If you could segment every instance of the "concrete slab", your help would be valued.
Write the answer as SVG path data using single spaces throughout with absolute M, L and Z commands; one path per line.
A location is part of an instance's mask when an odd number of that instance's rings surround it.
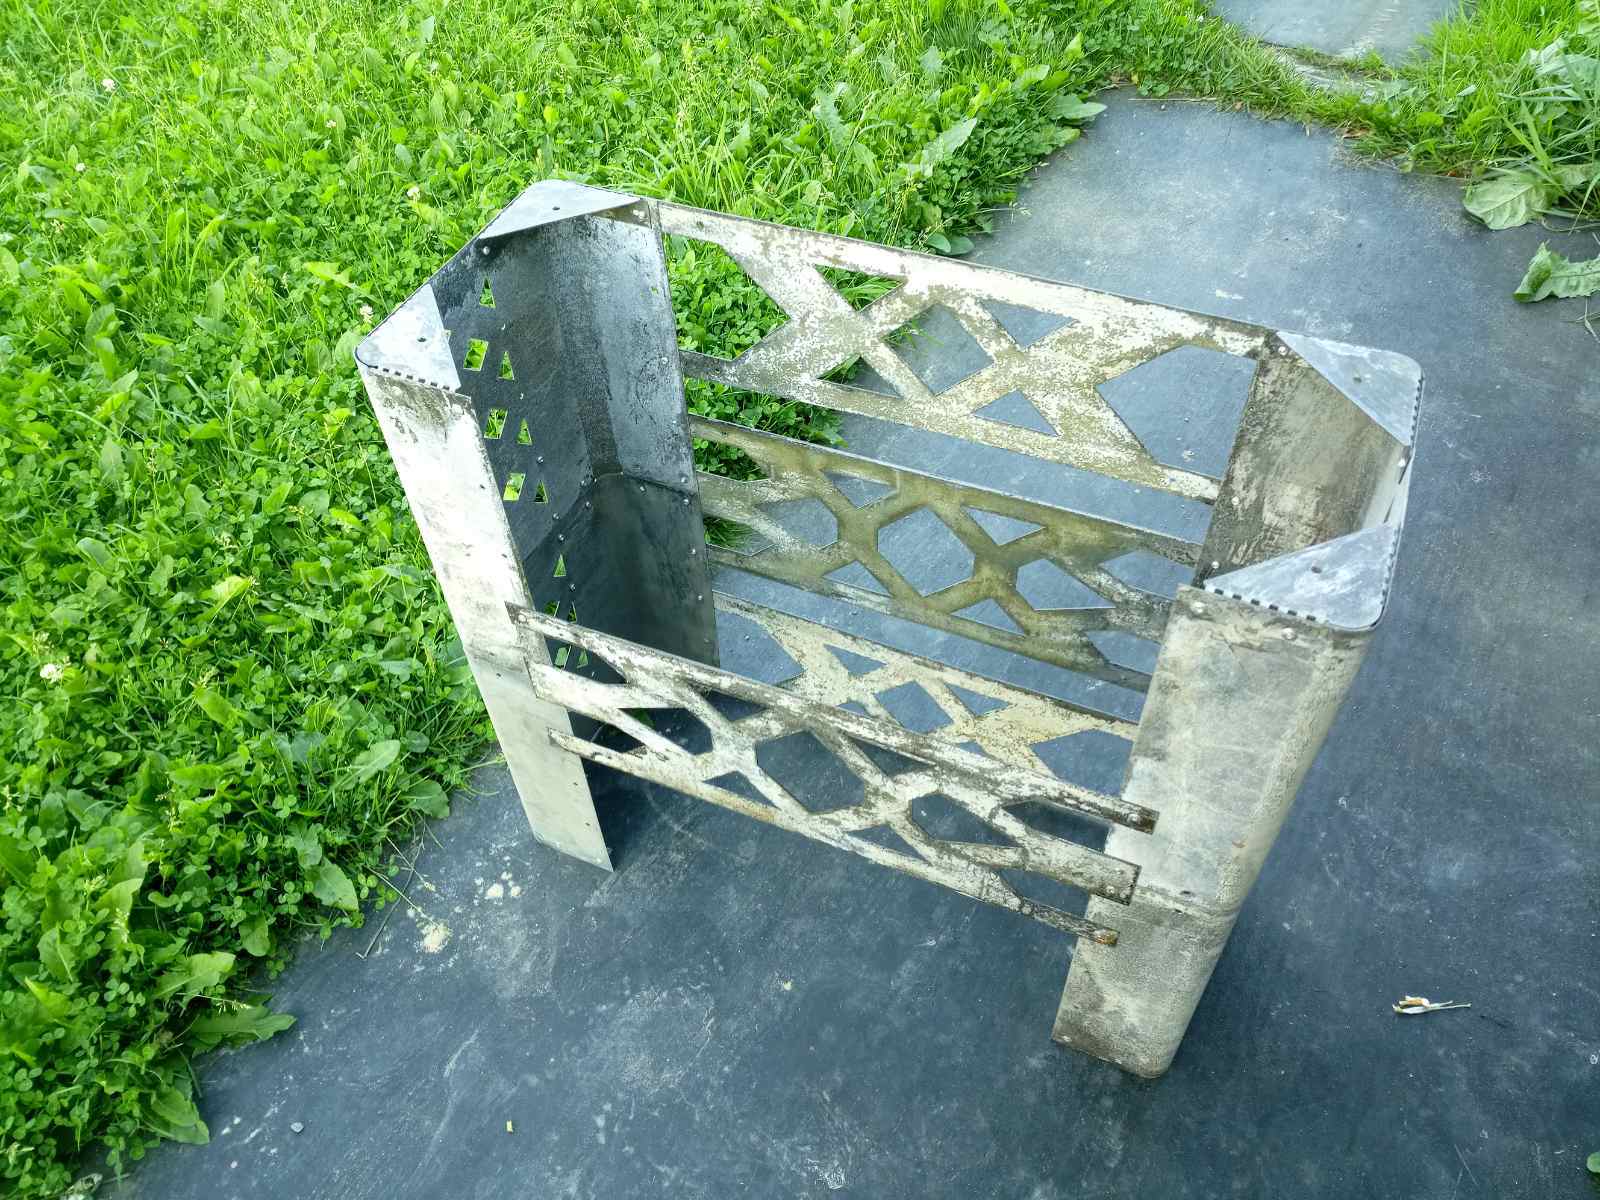
M 1265 41 L 1286 47 L 1314 49 L 1333 56 L 1354 57 L 1374 50 L 1388 62 L 1400 62 L 1434 23 L 1458 9 L 1460 0 L 1214 0 L 1216 13 Z
M 1508 296 L 1541 232 L 1484 233 L 1461 216 L 1456 184 L 1348 165 L 1331 137 L 1205 108 L 1115 97 L 1090 136 L 1036 175 L 1018 212 L 979 253 L 998 265 L 1414 355 L 1430 374 L 1408 527 L 1392 608 L 1351 698 L 1252 896 L 1170 1075 L 1150 1084 L 1051 1045 L 1047 1032 L 1072 945 L 1047 929 L 710 807 L 614 776 L 596 776 L 597 799 L 620 870 L 610 877 L 534 846 L 499 775 L 436 830 L 409 891 L 427 914 L 395 913 L 365 960 L 371 927 L 310 947 L 275 987 L 278 1005 L 303 1016 L 289 1036 L 201 1064 L 210 1147 L 161 1147 L 114 1196 L 124 1199 L 736 1196 L 995 1197 L 1592 1197 L 1582 1159 L 1600 1140 L 1600 632 L 1594 585 L 1600 574 L 1600 348 L 1572 319 L 1581 303 L 1519 307 Z M 1472 1002 L 1473 1009 L 1401 1019 L 1387 1006 L 1404 993 Z

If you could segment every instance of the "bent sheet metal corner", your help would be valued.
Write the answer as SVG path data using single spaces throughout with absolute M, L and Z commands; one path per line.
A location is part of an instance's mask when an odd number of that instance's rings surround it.
M 1080 936 L 1053 1032 L 1056 1040 L 1152 1077 L 1168 1067 L 1248 891 L 1353 679 L 1387 601 L 1404 515 L 1422 374 L 1410 359 L 963 263 L 551 180 L 528 188 L 357 348 L 358 363 L 536 836 L 561 851 L 609 867 L 582 764 L 587 760 L 642 777 Z M 1209 508 L 1200 539 L 1067 502 L 687 414 L 685 377 L 791 402 L 827 407 Z M 1105 398 L 1104 385 L 1185 346 L 1249 360 L 1254 373 L 1226 470 L 1219 478 L 1151 451 Z M 670 235 L 718 248 L 776 303 L 787 319 L 731 361 L 679 350 L 663 242 Z M 1133 742 L 1120 794 L 1060 779 L 1041 748 L 1088 731 Z M 1076 700 L 942 662 L 914 630 L 1088 683 Z M 903 351 L 908 332 L 937 317 L 977 345 L 983 365 L 937 387 Z M 767 680 L 719 664 L 718 629 L 758 636 L 794 669 Z M 841 784 L 820 798 L 774 768 L 773 748 L 799 741 L 833 764 Z M 694 439 L 732 446 L 750 467 L 744 480 L 695 471 Z M 1029 876 L 1077 889 L 1081 910 L 1029 896 Z M 836 285 L 869 276 L 890 289 L 858 307 Z M 733 546 L 707 544 L 705 518 L 734 522 L 746 535 Z M 1134 710 L 1084 702 L 1097 690 L 1143 698 Z M 850 620 L 817 621 L 818 605 Z

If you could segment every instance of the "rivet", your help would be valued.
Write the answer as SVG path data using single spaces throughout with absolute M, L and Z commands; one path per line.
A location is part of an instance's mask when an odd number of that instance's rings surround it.
M 704 594 L 697 594 L 696 597 L 697 602 L 704 600 Z
M 557 535 L 558 542 L 565 542 L 565 535 Z
M 1214 571 L 1220 569 L 1220 562 L 1215 560 L 1211 564 L 1211 569 Z
M 1286 629 L 1282 631 L 1282 638 L 1287 641 L 1292 641 L 1296 639 L 1296 632 L 1292 629 Z
M 489 246 L 485 245 L 480 248 L 480 254 L 486 257 L 491 253 Z
M 689 553 L 691 557 L 697 554 L 697 548 L 690 548 Z
M 1189 605 L 1191 613 L 1198 615 L 1202 615 L 1206 610 L 1204 605 L 1195 601 Z
M 640 493 L 645 493 L 646 489 L 644 485 L 640 485 L 638 489 Z
M 536 456 L 536 462 L 542 465 L 545 460 L 543 456 Z

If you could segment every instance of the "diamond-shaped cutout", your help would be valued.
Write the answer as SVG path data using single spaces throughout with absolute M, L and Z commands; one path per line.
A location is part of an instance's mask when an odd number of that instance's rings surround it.
M 922 831 L 929 836 L 940 840 L 995 845 L 1012 845 L 1011 840 L 963 807 L 941 793 L 934 793 L 913 801 L 911 808 L 912 819 Z
M 828 470 L 825 475 L 838 491 L 856 508 L 863 508 L 895 492 L 894 485 Z
M 965 506 L 964 510 L 997 545 L 1006 545 L 1041 528 L 1039 524 Z
M 1075 323 L 1071 318 L 997 300 L 984 300 L 984 304 L 1013 340 L 1025 350 L 1059 330 Z
M 833 582 L 881 595 L 889 595 L 888 590 L 858 561 L 853 561 L 827 574 L 823 577 Z
M 761 769 L 811 812 L 827 812 L 859 805 L 866 795 L 863 782 L 810 732 L 800 731 L 760 743 L 755 750 L 756 760 Z
M 1174 599 L 1179 587 L 1194 580 L 1195 569 L 1146 550 L 1134 550 L 1100 564 L 1105 571 L 1129 586 L 1150 594 Z
M 950 724 L 952 720 L 928 692 L 916 682 L 910 682 L 876 693 L 876 698 L 896 721 L 910 732 L 926 734 Z
M 991 359 L 957 316 L 943 305 L 935 305 L 913 320 L 902 326 L 889 336 L 890 345 L 917 377 L 935 394 L 945 392 L 990 365 Z
M 818 548 L 830 545 L 837 540 L 838 526 L 836 518 L 823 502 L 811 497 L 763 504 L 760 509 L 791 537 L 805 544 Z
M 830 644 L 828 649 L 843 666 L 851 677 L 859 677 L 881 668 L 884 664 L 879 661 Z
M 1091 632 L 1086 635 L 1101 655 L 1114 665 L 1129 670 L 1153 676 L 1160 649 L 1160 643 L 1125 632 L 1100 630 Z
M 1182 346 L 1155 357 L 1100 385 L 1097 390 L 1157 462 L 1220 479 L 1225 472 L 1235 433 L 1249 391 L 1256 364 L 1242 357 L 1194 346 Z
M 719 660 L 723 669 L 763 683 L 775 686 L 791 681 L 804 673 L 801 667 L 763 626 L 748 617 L 718 608 L 715 612 L 716 631 Z
M 852 713 L 859 716 L 869 716 L 870 712 L 862 702 L 855 700 L 850 700 L 836 705 L 840 709 Z
M 1020 635 L 1024 631 L 995 600 L 987 598 L 957 611 L 954 615 L 1001 631 Z
M 1014 389 L 975 411 L 973 415 L 988 420 L 1034 431 L 1050 436 L 1058 436 L 1058 432 L 1030 401 L 1020 389 Z
M 680 349 L 694 351 L 721 358 L 735 358 L 788 321 L 787 315 L 719 245 L 679 236 L 667 237 L 667 263 Z M 698 303 L 702 296 L 717 296 L 717 304 Z
M 1077 610 L 1113 607 L 1110 603 L 1079 580 L 1048 559 L 1038 559 L 1019 568 L 1017 575 L 1017 591 L 1028 604 L 1037 611 Z
M 973 716 L 981 717 L 993 712 L 1009 707 L 1009 703 L 955 684 L 945 684 L 947 690 L 956 697 Z
M 1037 743 L 1031 748 L 1049 770 L 1061 778 L 1109 795 L 1120 795 L 1133 744 L 1127 739 L 1101 730 L 1087 730 Z
M 880 529 L 878 533 L 878 549 L 902 577 L 924 597 L 970 578 L 975 561 L 974 553 L 929 509 L 921 508 Z

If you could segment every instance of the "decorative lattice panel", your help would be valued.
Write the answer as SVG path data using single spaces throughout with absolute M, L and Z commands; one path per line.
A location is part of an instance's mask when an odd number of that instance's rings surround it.
M 756 536 L 731 548 L 713 548 L 715 560 L 1134 688 L 1146 686 L 1147 674 L 1111 659 L 1121 643 L 1108 635 L 1159 641 L 1170 607 L 1168 596 L 1131 583 L 1117 569 L 1130 555 L 1154 556 L 1176 570 L 1173 583 L 1191 578 L 1199 547 L 1175 537 L 730 424 L 698 418 L 691 423 L 695 436 L 735 446 L 761 466 L 766 478 L 741 482 L 702 473 L 701 492 L 706 512 L 746 525 Z
M 1190 346 L 1257 359 L 1265 350 L 1267 330 L 1074 287 L 826 235 L 664 204 L 657 206 L 662 231 L 719 245 L 789 317 L 734 361 L 686 351 L 682 356 L 684 375 L 916 427 L 1019 452 L 1207 502 L 1217 497 L 1218 481 L 1181 465 L 1159 462 L 1098 389 L 1171 351 Z M 951 319 L 981 353 L 981 366 L 947 386 L 926 381 L 895 345 L 913 323 L 937 311 Z M 826 269 L 866 275 L 895 284 L 894 289 L 857 311 L 822 272 Z M 868 365 L 892 395 L 840 380 L 838 372 L 858 363 Z
M 534 691 L 628 735 L 638 747 L 625 751 L 553 730 L 551 742 L 593 761 L 642 777 L 1106 944 L 1114 944 L 1116 931 L 1019 894 L 1002 872 L 1028 872 L 1124 904 L 1131 898 L 1138 868 L 1080 844 L 1040 832 L 1012 810 L 1031 803 L 1141 830 L 1153 829 L 1156 815 L 1147 808 L 1006 762 L 843 708 L 825 708 L 787 691 L 513 606 L 511 616 L 522 637 Z M 763 751 L 793 736 L 810 738 L 859 782 L 859 798 L 847 792 L 838 807 L 810 807 L 763 763 Z M 953 805 L 996 837 L 983 841 L 959 841 L 932 835 L 913 815 L 917 804 L 936 799 Z M 619 681 L 608 683 L 572 675 L 545 662 L 543 638 L 562 638 L 611 666 Z M 647 710 L 682 710 L 704 729 L 710 744 L 698 748 L 667 737 L 640 715 Z
M 719 595 L 716 599 L 720 624 L 731 626 L 723 642 L 753 637 L 752 629 L 765 640 L 754 652 L 782 668 L 770 682 L 805 700 L 894 722 L 916 733 L 934 734 L 946 742 L 980 751 L 997 761 L 1051 772 L 1053 752 L 1077 738 L 1117 739 L 1125 748 L 1136 731 L 1136 723 L 1093 712 L 1029 690 L 986 678 L 734 597 Z

